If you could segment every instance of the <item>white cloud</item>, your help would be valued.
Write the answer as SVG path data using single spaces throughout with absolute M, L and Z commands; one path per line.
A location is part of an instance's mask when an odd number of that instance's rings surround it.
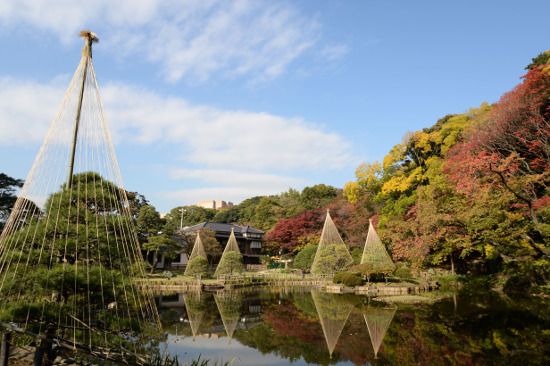
M 29 27 L 29 32 L 36 30 L 53 33 L 64 43 L 76 42 L 75 36 L 82 27 L 88 27 L 99 35 L 102 42 L 106 43 L 106 49 L 111 49 L 119 55 L 130 57 L 142 57 L 161 66 L 161 73 L 167 81 L 176 82 L 183 78 L 200 82 L 207 80 L 214 75 L 231 78 L 244 75 L 253 82 L 274 78 L 282 74 L 292 62 L 318 43 L 322 27 L 316 20 L 302 15 L 290 2 L 264 2 L 249 0 L 226 1 L 212 0 L 171 1 L 167 0 L 99 0 L 84 2 L 69 0 L 48 1 L 44 0 L 6 0 L 0 6 L 0 22 L 4 29 L 20 28 L 24 25 Z M 337 46 L 330 46 L 336 50 Z
M 108 84 L 102 88 L 102 97 L 108 122 L 115 142 L 122 146 L 138 145 L 143 149 L 152 144 L 168 144 L 173 152 L 187 169 L 165 169 L 172 179 L 184 181 L 195 180 L 216 188 L 163 193 L 165 197 L 211 197 L 216 192 L 215 196 L 238 201 L 251 196 L 280 193 L 290 187 L 303 186 L 308 183 L 300 177 L 312 172 L 339 170 L 356 160 L 351 156 L 351 144 L 339 134 L 325 130 L 322 126 L 296 118 L 286 118 L 270 114 L 244 111 L 227 111 L 205 106 L 190 105 L 186 100 L 179 98 L 163 98 L 149 91 L 122 84 Z M 39 144 L 43 139 L 64 93 L 65 85 L 55 81 L 47 85 L 5 78 L 0 81 L 0 146 Z
M 17 80 L 10 78 L 0 78 L 0 132 L 0 145 L 9 146 L 38 144 L 43 141 L 55 114 L 58 106 L 64 95 L 64 89 L 55 81 L 46 85 L 38 84 L 31 81 L 21 80 Z
M 183 146 L 182 157 L 201 166 L 231 168 L 240 169 L 245 166 L 258 170 L 273 169 L 338 169 L 350 161 L 350 143 L 336 133 L 324 131 L 322 127 L 298 118 L 285 118 L 269 114 L 240 111 L 224 111 L 206 106 L 191 106 L 184 100 L 179 98 L 163 99 L 152 93 L 127 86 L 110 84 L 104 87 L 102 93 L 108 118 L 116 140 L 134 140 L 144 144 L 155 142 L 171 142 Z
M 222 182 L 227 186 L 234 186 L 245 187 L 248 189 L 252 189 L 256 187 L 262 187 L 263 191 L 279 193 L 291 187 L 301 186 L 307 183 L 306 181 L 296 178 L 279 176 L 274 174 L 267 174 L 257 173 L 240 169 L 228 170 L 230 169 L 173 169 L 170 174 L 173 179 L 186 180 L 200 180 L 207 183 L 213 183 L 218 184 Z

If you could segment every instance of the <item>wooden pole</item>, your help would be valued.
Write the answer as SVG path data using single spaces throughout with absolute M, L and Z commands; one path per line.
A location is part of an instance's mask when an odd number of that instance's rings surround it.
M 84 90 L 88 66 L 88 64 L 92 57 L 92 43 L 93 41 L 97 42 L 97 37 L 94 33 L 87 31 L 82 31 L 80 34 L 81 37 L 85 38 L 86 44 L 83 50 L 83 58 L 85 58 L 85 61 L 82 73 L 80 89 L 74 128 L 73 133 L 72 147 L 70 159 L 69 168 L 66 185 L 66 189 L 72 188 L 72 182 L 75 156 L 78 133 Z
M 0 352 L 0 366 L 7 366 L 9 357 L 10 349 L 11 333 L 9 332 L 5 332 L 2 337 L 2 340 Z

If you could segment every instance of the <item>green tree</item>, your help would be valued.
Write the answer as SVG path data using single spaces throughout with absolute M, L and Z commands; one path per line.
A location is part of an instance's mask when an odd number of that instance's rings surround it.
M 155 207 L 151 205 L 145 205 L 140 208 L 139 213 L 137 219 L 137 223 L 138 233 L 146 237 L 156 235 L 163 229 L 164 223 Z
M 319 245 L 311 245 L 306 247 L 302 250 L 294 257 L 293 264 L 293 268 L 300 269 L 307 269 L 311 268 L 318 246 Z
M 223 255 L 218 266 L 216 270 L 215 275 L 223 275 L 227 274 L 240 273 L 244 271 L 243 258 L 242 254 L 238 253 L 234 251 L 229 251 Z
M 152 261 L 148 263 L 150 269 L 150 275 L 152 275 L 158 263 L 159 254 L 165 255 L 163 256 L 168 259 L 172 259 L 176 257 L 181 250 L 181 246 L 172 239 L 166 234 L 162 234 L 158 235 L 147 237 L 147 241 L 142 244 L 142 248 L 146 251 L 146 256 L 148 259 L 152 253 Z
M 199 275 L 202 276 L 206 276 L 210 274 L 209 265 L 207 260 L 200 256 L 197 256 L 188 262 L 186 272 L 185 274 L 191 276 L 195 276 Z
M 318 184 L 311 187 L 306 187 L 302 190 L 300 198 L 301 203 L 303 207 L 309 210 L 327 205 L 333 198 L 337 196 L 337 192 L 335 188 L 329 185 L 322 184 Z
M 275 216 L 275 209 L 279 207 L 278 201 L 271 197 L 262 197 L 259 203 L 256 207 L 254 217 L 254 223 L 256 227 L 262 230 L 268 230 L 272 228 L 278 221 Z
M 347 250 L 347 248 L 342 245 L 331 244 L 328 245 L 318 253 L 318 258 L 315 266 L 311 268 L 312 273 L 325 274 L 333 273 L 342 271 L 347 269 L 353 264 L 353 260 Z
M 125 192 L 104 179 L 98 173 L 89 172 L 74 175 L 72 187 L 67 189 L 64 183 L 60 191 L 51 195 L 44 204 L 45 210 L 42 216 L 32 218 L 25 227 L 3 238 L 12 244 L 1 258 L 10 258 L 10 263 L 26 263 L 29 269 L 24 271 L 16 266 L 6 266 L 0 295 L 7 305 L 3 307 L 1 317 L 8 315 L 10 321 L 33 321 L 55 322 L 78 312 L 85 320 L 94 319 L 107 327 L 120 321 L 115 329 L 120 330 L 132 326 L 112 314 L 101 313 L 94 310 L 112 302 L 125 312 L 138 311 L 139 302 L 121 295 L 126 292 L 135 263 L 140 266 L 142 259 L 131 248 L 129 233 L 133 230 L 133 219 L 120 209 L 126 205 Z M 29 245 L 27 238 L 40 238 Z M 44 303 L 44 296 L 50 300 Z M 120 247 L 128 245 L 125 249 Z
M 24 182 L 19 179 L 15 179 L 3 173 L 0 173 L 0 233 L 3 228 L 6 220 L 7 220 L 16 201 L 17 197 L 15 193 L 17 189 L 22 187 Z

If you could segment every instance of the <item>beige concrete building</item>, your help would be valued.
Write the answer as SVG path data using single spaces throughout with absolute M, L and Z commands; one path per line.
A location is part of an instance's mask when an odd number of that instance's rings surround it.
M 212 209 L 220 209 L 234 206 L 232 202 L 228 202 L 221 200 L 207 200 L 203 201 L 199 201 L 196 205 L 200 207 Z

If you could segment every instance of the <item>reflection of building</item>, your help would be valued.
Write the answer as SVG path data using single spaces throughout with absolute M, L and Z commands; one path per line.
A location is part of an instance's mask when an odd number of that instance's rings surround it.
M 245 266 L 251 264 L 259 264 L 259 258 L 262 256 L 261 249 L 265 240 L 263 237 L 266 232 L 247 226 L 241 226 L 233 224 L 205 222 L 189 227 L 183 229 L 184 232 L 190 233 L 197 232 L 204 228 L 215 231 L 215 237 L 224 249 L 233 229 L 240 251 L 243 256 Z
M 234 206 L 232 202 L 228 202 L 221 200 L 216 200 L 218 201 L 212 200 L 205 200 L 207 201 L 203 201 L 197 202 L 196 206 L 197 206 L 210 209 L 219 209 L 232 207 Z

